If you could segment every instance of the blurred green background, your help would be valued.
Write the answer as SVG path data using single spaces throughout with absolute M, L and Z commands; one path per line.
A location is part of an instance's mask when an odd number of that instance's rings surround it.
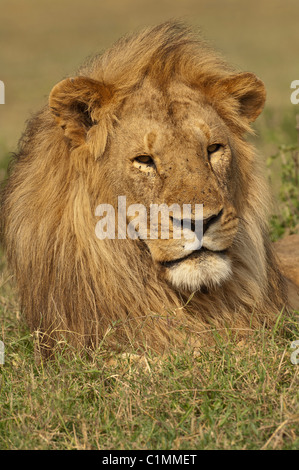
M 5 105 L 0 105 L 0 163 L 3 175 L 8 159 L 8 152 L 15 151 L 19 137 L 24 129 L 25 121 L 29 116 L 46 102 L 49 93 L 54 84 L 66 76 L 72 74 L 87 56 L 97 53 L 109 46 L 122 35 L 148 25 L 153 25 L 171 18 L 179 18 L 201 29 L 203 36 L 233 64 L 239 69 L 253 71 L 265 82 L 268 93 L 267 105 L 264 112 L 255 125 L 257 131 L 256 144 L 265 157 L 269 156 L 278 144 L 296 140 L 295 114 L 299 112 L 299 105 L 293 105 L 290 100 L 292 80 L 299 79 L 299 0 L 209 0 L 104 0 L 0 0 L 0 79 L 6 84 Z

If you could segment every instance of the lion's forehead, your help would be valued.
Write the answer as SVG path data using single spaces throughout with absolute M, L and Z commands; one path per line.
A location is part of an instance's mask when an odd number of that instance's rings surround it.
M 172 93 L 172 89 L 162 90 L 148 85 L 141 88 L 140 90 L 129 97 L 124 104 L 122 111 L 122 118 L 132 115 L 136 118 L 136 111 L 138 111 L 138 116 L 141 116 L 146 119 L 150 119 L 154 118 L 162 122 L 167 122 L 172 121 L 173 123 L 185 121 L 199 114 L 201 101 L 199 95 L 195 93 L 190 88 L 190 92 L 185 91 L 180 94 L 176 93 Z
M 120 120 L 122 126 L 137 137 L 145 144 L 145 150 L 149 152 L 161 150 L 165 145 L 170 146 L 175 146 L 180 145 L 197 147 L 205 144 L 213 138 L 217 140 L 226 140 L 226 129 L 222 120 L 209 104 L 204 102 L 201 96 L 193 90 L 186 87 L 173 88 L 163 92 L 151 86 L 146 86 L 127 100 L 122 109 Z

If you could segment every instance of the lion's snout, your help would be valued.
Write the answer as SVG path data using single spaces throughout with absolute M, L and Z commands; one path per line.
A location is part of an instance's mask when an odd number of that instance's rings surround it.
M 218 215 L 210 220 L 208 225 L 204 231 L 203 242 L 203 247 L 212 251 L 222 251 L 228 249 L 232 245 L 238 230 L 239 220 L 236 213 L 235 209 L 232 207 L 222 209 Z

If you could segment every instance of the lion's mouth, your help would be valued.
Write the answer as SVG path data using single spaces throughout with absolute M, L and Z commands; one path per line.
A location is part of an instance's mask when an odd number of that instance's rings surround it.
M 195 251 L 184 257 L 179 258 L 174 260 L 159 262 L 162 266 L 167 268 L 171 268 L 175 266 L 184 261 L 192 259 L 200 259 L 204 253 L 210 253 L 223 254 L 227 253 L 227 249 L 217 251 L 213 251 L 208 249 L 204 247 L 201 247 L 201 249 Z

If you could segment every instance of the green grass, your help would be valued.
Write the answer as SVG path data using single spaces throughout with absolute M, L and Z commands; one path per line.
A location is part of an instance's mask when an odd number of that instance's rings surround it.
M 299 337 L 298 318 L 286 318 L 282 315 L 273 331 L 258 330 L 247 340 L 239 342 L 232 336 L 225 341 L 216 337 L 216 347 L 202 350 L 196 357 L 188 347 L 184 353 L 173 352 L 162 359 L 148 352 L 141 359 L 115 355 L 103 346 L 88 356 L 80 355 L 67 346 L 50 363 L 38 362 L 34 353 L 34 340 L 20 317 L 15 293 L 1 255 L 0 300 L 0 315 L 2 319 L 2 337 L 5 344 L 5 364 L 0 367 L 0 449 L 100 449 L 104 450 L 119 449 L 185 450 L 192 449 L 297 449 L 299 445 L 298 377 L 299 367 L 290 363 L 291 342 Z

